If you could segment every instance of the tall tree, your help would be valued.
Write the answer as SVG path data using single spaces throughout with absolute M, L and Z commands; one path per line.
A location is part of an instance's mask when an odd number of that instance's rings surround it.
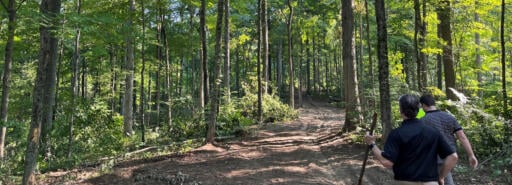
M 224 13 L 225 11 L 224 20 L 224 52 L 225 56 L 224 57 L 224 75 L 225 95 L 227 99 L 227 103 L 228 101 L 229 103 L 231 94 L 230 89 L 231 79 L 230 75 L 231 71 L 230 50 L 230 1 L 228 0 L 224 0 Z
M 442 58 L 444 70 L 445 84 L 445 90 L 448 98 L 452 100 L 456 100 L 456 97 L 454 93 L 450 88 L 456 89 L 455 82 L 456 84 L 454 65 L 453 52 L 452 35 L 451 24 L 450 26 L 451 20 L 451 9 L 450 0 L 440 0 L 439 4 L 437 8 L 438 18 L 439 20 L 438 29 L 440 33 L 440 38 L 443 42 L 442 47 L 443 45 L 443 54 Z
M 88 83 L 87 74 L 87 62 L 84 58 L 82 61 L 81 59 L 81 85 L 81 94 L 82 98 L 86 98 L 87 96 L 87 88 L 88 86 L 87 81 Z
M 277 69 L 276 74 L 277 86 L 279 90 L 279 95 L 282 95 L 283 90 L 281 89 L 284 89 L 283 82 L 283 39 L 280 38 L 277 45 L 277 60 L 276 67 Z
M 261 17 L 262 11 L 262 0 L 258 0 L 258 21 L 257 26 L 258 40 L 257 45 L 258 43 L 257 50 L 257 89 L 258 87 L 257 94 L 257 110 L 258 122 L 261 122 L 263 117 L 262 102 L 263 91 L 262 87 L 261 64 L 261 57 L 262 35 L 262 21 L 263 21 Z
M 201 52 L 200 56 L 201 58 L 200 67 L 199 100 L 199 107 L 201 111 L 203 110 L 206 103 L 207 103 L 208 89 L 207 57 L 207 52 L 206 23 L 206 0 L 201 0 L 200 17 L 200 26 L 199 31 L 201 42 Z
M 500 30 L 501 50 L 501 54 L 502 74 L 502 81 L 503 101 L 503 112 L 506 117 L 512 116 L 508 110 L 507 95 L 506 82 L 507 84 L 506 77 L 506 64 L 505 35 L 505 15 L 506 7 L 505 0 L 502 0 L 501 7 L 501 21 Z M 512 130 L 512 128 L 506 128 L 511 130 Z
M 111 65 L 111 69 L 110 70 L 111 74 L 110 85 L 110 97 L 111 95 L 110 101 L 110 105 L 111 115 L 112 115 L 117 112 L 116 106 L 117 104 L 117 95 L 116 97 L 117 91 L 117 72 L 115 59 L 116 57 L 115 50 L 116 50 L 112 44 L 111 43 L 108 47 L 109 61 Z
M 8 113 L 7 115 L 9 97 L 10 85 L 11 72 L 13 56 L 14 41 L 14 37 L 16 26 L 16 20 L 17 8 L 15 7 L 16 3 L 16 0 L 9 0 L 7 5 L 2 1 L 0 1 L 2 6 L 8 13 L 8 17 L 7 40 L 5 48 L 4 63 L 4 69 L 2 79 L 2 96 L 0 108 L 0 120 L 2 124 L 0 132 L 0 159 L 4 159 L 4 150 L 5 138 L 7 129 L 6 125 L 8 120 Z M 19 4 L 23 4 L 24 0 Z
M 141 3 L 141 13 L 142 23 L 141 21 L 142 27 L 142 35 L 141 48 L 142 68 L 140 74 L 141 78 L 140 87 L 140 95 L 139 99 L 140 103 L 140 112 L 141 136 L 141 140 L 144 144 L 145 140 L 145 98 L 144 79 L 146 63 L 145 58 L 145 17 L 144 0 L 143 0 L 139 3 Z
M 370 82 L 371 92 L 373 96 L 375 93 L 374 82 L 374 78 L 372 52 L 371 45 L 370 30 L 369 13 L 368 4 L 368 0 L 365 0 L 364 2 L 365 8 L 365 12 L 366 30 L 367 47 L 369 66 L 369 70 L 368 74 L 370 78 Z
M 124 134 L 128 136 L 132 134 L 133 130 L 132 125 L 133 127 L 133 87 L 134 65 L 134 58 L 133 35 L 132 31 L 133 16 L 135 13 L 135 4 L 134 0 L 129 0 L 129 9 L 128 13 L 130 14 L 127 22 L 126 45 L 126 53 L 124 70 L 125 72 L 125 91 L 123 104 L 124 128 Z
M 475 43 L 476 47 L 475 52 L 475 62 L 477 70 L 477 80 L 479 89 L 478 90 L 478 97 L 483 98 L 483 90 L 481 89 L 483 84 L 482 65 L 482 59 L 480 51 L 481 43 L 480 34 L 477 30 L 477 32 L 475 32 Z M 480 23 L 480 16 L 478 12 L 477 11 L 479 8 L 479 1 L 477 0 L 475 0 L 475 7 L 474 20 L 476 23 Z
M 263 63 L 263 77 L 264 81 L 263 88 L 263 93 L 268 93 L 269 73 L 270 66 L 269 65 L 269 51 L 268 46 L 269 48 L 268 32 L 267 11 L 267 0 L 261 0 L 262 4 L 261 5 L 261 16 L 262 30 L 263 44 L 262 42 L 263 48 L 263 57 L 262 55 Z
M 30 127 L 28 137 L 27 149 L 25 154 L 24 167 L 24 173 L 22 183 L 23 185 L 32 184 L 37 184 L 34 171 L 36 166 L 40 139 L 41 134 L 50 133 L 41 131 L 45 128 L 50 130 L 53 116 L 53 106 L 55 99 L 56 73 L 56 66 L 57 48 L 58 40 L 57 35 L 59 22 L 57 17 L 60 13 L 61 7 L 61 0 L 42 0 L 40 6 L 40 13 L 42 14 L 42 18 L 39 31 L 40 31 L 40 44 L 38 66 L 33 93 L 32 112 Z
M 289 9 L 289 13 L 287 22 L 288 40 L 288 63 L 289 83 L 289 106 L 293 108 L 294 106 L 294 75 L 293 60 L 293 56 L 292 51 L 293 53 L 292 33 L 293 12 L 293 7 L 291 3 L 291 0 L 288 0 L 287 3 Z
M 417 70 L 418 90 L 420 91 L 424 91 L 427 86 L 427 72 L 426 57 L 425 53 L 421 51 L 424 47 L 425 39 L 426 25 L 422 17 L 421 11 L 420 7 L 421 7 L 420 1 L 418 0 L 414 0 L 415 20 L 414 44 L 415 48 L 415 53 L 417 65 Z
M 387 27 L 385 3 L 384 0 L 375 0 L 375 6 L 377 25 L 377 52 L 379 71 L 379 80 L 380 102 L 380 109 L 381 117 L 383 132 L 383 140 L 385 141 L 392 128 L 391 125 L 391 105 L 390 98 L 389 75 L 389 66 L 387 44 Z
M 157 23 L 156 27 L 157 41 L 159 43 L 156 50 L 157 65 L 158 69 L 156 72 L 155 87 L 155 103 L 156 121 L 158 126 L 161 126 L 160 118 L 161 98 L 161 75 L 163 70 L 162 69 L 162 64 L 164 61 L 164 36 L 165 32 L 164 19 L 163 7 L 161 5 L 158 9 Z
M 309 95 L 311 92 L 311 60 L 312 56 L 311 47 L 306 47 L 307 53 L 306 59 L 307 57 L 306 64 L 306 93 Z M 309 37 L 307 37 L 306 40 L 306 46 L 309 46 Z
M 219 94 L 220 89 L 219 78 L 221 70 L 220 69 L 221 58 L 222 32 L 222 24 L 224 12 L 224 0 L 218 0 L 217 11 L 216 35 L 215 40 L 215 58 L 214 63 L 213 80 L 214 78 L 213 88 L 211 93 L 210 104 L 208 127 L 207 136 L 206 141 L 209 143 L 213 143 L 215 138 L 216 128 L 217 108 L 219 101 Z
M 441 54 L 437 54 L 436 57 L 436 74 L 437 84 L 437 88 L 442 90 L 443 88 L 443 55 Z M 441 30 L 439 29 L 437 29 L 437 33 L 436 33 L 438 38 L 441 38 Z M 438 44 L 441 45 L 441 43 L 442 42 L 438 41 Z
M 79 64 L 81 56 L 80 50 L 80 46 L 81 30 L 77 26 L 76 30 L 73 59 L 71 64 L 72 72 L 71 88 L 72 92 L 72 105 L 76 105 L 76 99 L 78 96 L 78 78 Z M 67 153 L 69 159 L 70 158 L 72 153 L 73 133 L 74 126 L 75 116 L 74 114 L 75 110 L 72 111 L 70 120 L 69 125 L 68 147 L 68 149 Z M 77 10 L 77 15 L 80 16 L 81 12 L 81 0 L 77 0 L 76 8 Z M 75 109 L 75 107 L 72 108 Z
M 165 13 L 162 13 L 161 18 L 162 25 L 162 29 L 163 51 L 165 63 L 165 69 L 166 73 L 165 82 L 165 87 L 167 94 L 167 98 L 166 102 L 167 106 L 167 121 L 166 121 L 169 128 L 172 128 L 172 107 L 173 101 L 172 97 L 173 93 L 172 78 L 172 72 L 170 59 L 169 52 L 169 43 L 165 23 L 166 21 L 166 17 Z
M 356 129 L 356 127 L 362 120 L 360 101 L 358 92 L 357 67 L 355 63 L 355 42 L 353 33 L 354 29 L 354 7 L 353 0 L 343 0 L 342 3 L 342 37 L 343 43 L 342 56 L 343 60 L 344 88 L 344 99 L 346 104 L 345 111 L 346 111 L 345 122 L 342 130 L 346 132 L 352 131 Z
M 298 65 L 299 71 L 297 79 L 298 77 L 298 106 L 296 107 L 303 107 L 303 69 L 302 65 L 304 58 L 304 44 L 301 40 L 300 43 L 300 51 Z M 299 5 L 302 6 L 302 5 L 303 4 Z

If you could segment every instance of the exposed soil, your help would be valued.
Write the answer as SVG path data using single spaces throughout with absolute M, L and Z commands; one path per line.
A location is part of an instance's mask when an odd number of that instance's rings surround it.
M 41 184 L 78 184 L 91 185 L 95 184 L 157 185 L 161 184 L 196 185 L 223 185 L 227 184 L 254 185 L 309 185 L 313 184 L 338 185 L 353 185 L 357 183 L 366 149 L 363 144 L 353 144 L 349 137 L 338 134 L 342 126 L 344 118 L 343 111 L 328 104 L 309 101 L 300 110 L 300 117 L 296 120 L 284 123 L 262 125 L 249 136 L 219 143 L 220 146 L 206 145 L 185 154 L 161 156 L 148 159 L 126 161 L 115 165 L 112 173 L 105 174 L 96 169 L 88 169 L 49 173 L 44 175 Z M 382 167 L 370 155 L 364 177 L 363 184 L 370 185 L 384 185 L 393 184 L 393 176 L 391 171 Z M 458 184 L 501 184 L 494 183 L 485 175 L 483 179 L 468 173 L 460 174 L 455 173 L 455 178 Z

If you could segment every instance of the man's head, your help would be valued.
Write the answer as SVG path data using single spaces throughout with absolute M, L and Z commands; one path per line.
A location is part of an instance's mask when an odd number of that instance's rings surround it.
M 419 102 L 417 97 L 409 94 L 407 94 L 402 96 L 401 96 L 399 100 L 399 105 L 401 114 L 407 118 L 415 118 L 419 110 Z
M 432 95 L 428 94 L 424 94 L 426 95 L 421 96 L 420 100 L 419 100 L 421 104 L 427 106 L 427 107 L 434 106 L 435 106 L 435 100 Z

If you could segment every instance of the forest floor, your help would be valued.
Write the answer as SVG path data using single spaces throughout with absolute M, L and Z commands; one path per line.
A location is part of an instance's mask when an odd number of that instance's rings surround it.
M 154 157 L 148 159 L 128 160 L 115 164 L 111 172 L 105 173 L 96 168 L 79 169 L 68 171 L 47 173 L 40 176 L 40 184 L 62 184 L 105 185 L 117 184 L 130 185 L 157 185 L 161 184 L 200 185 L 301 185 L 323 184 L 328 185 L 353 185 L 357 183 L 366 149 L 365 145 L 356 143 L 348 136 L 338 134 L 342 126 L 344 118 L 344 111 L 327 103 L 309 100 L 299 110 L 299 119 L 283 123 L 271 123 L 258 126 L 249 136 L 220 142 L 217 146 L 207 145 L 195 149 L 187 153 Z M 392 171 L 384 168 L 370 155 L 364 176 L 363 185 L 394 185 Z M 454 176 L 457 183 L 466 185 L 501 184 L 482 171 L 471 171 L 469 172 L 455 172 Z M 462 160 L 460 165 L 467 165 Z

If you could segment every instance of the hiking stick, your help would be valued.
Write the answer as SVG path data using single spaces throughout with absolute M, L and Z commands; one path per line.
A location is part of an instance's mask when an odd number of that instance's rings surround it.
M 363 163 L 359 178 L 358 183 L 358 185 L 362 185 L 362 181 L 365 170 L 366 165 L 368 158 L 369 153 L 371 149 L 370 146 L 368 146 L 365 154 L 364 157 Z M 377 118 L 377 113 L 375 113 L 374 112 L 373 117 L 369 132 L 370 135 L 373 135 L 373 132 L 376 126 Z

